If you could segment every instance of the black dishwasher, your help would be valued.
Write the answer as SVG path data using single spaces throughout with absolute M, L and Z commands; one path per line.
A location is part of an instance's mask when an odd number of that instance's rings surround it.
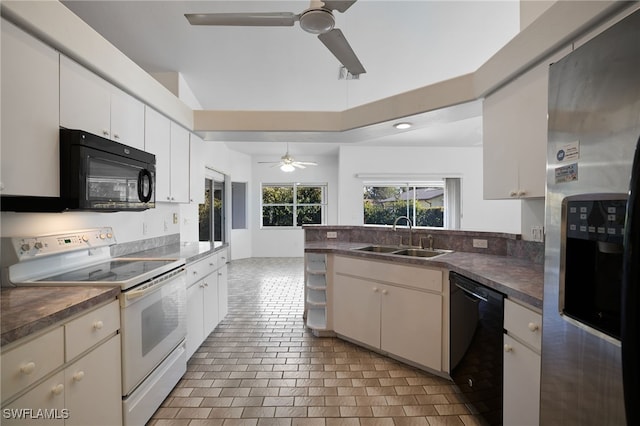
M 503 371 L 503 337 L 504 295 L 481 284 L 454 272 L 450 272 L 450 284 L 451 288 L 450 305 L 450 356 L 451 376 L 464 396 L 464 402 L 471 404 L 480 415 L 491 425 L 502 425 Z

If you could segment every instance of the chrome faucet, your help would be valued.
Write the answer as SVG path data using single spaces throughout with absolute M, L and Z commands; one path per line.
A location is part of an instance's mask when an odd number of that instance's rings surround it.
M 399 220 L 404 219 L 406 220 L 409 228 L 409 244 L 407 245 L 411 246 L 412 244 L 412 223 L 411 219 L 407 216 L 400 216 L 395 219 L 395 220 L 393 224 L 393 231 L 396 231 L 396 226 Z M 400 245 L 402 245 L 402 236 L 401 238 Z

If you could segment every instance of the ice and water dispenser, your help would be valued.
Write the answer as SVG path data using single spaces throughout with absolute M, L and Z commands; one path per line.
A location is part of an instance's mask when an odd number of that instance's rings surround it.
M 559 310 L 563 316 L 570 318 L 591 331 L 595 330 L 615 339 L 620 339 L 621 288 L 622 277 L 624 229 L 627 198 L 626 194 L 591 194 L 566 197 L 562 202 L 562 231 Z

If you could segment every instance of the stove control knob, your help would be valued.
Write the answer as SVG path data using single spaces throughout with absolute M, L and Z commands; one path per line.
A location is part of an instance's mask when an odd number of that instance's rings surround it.
M 88 242 L 89 238 L 88 240 L 88 237 L 85 235 L 82 236 L 82 241 L 84 242 Z
M 20 247 L 21 250 L 25 252 L 28 252 L 31 248 L 30 244 L 28 243 L 23 243 Z
M 38 250 L 42 249 L 44 247 L 42 242 L 37 242 L 34 244 L 34 248 Z
M 112 233 L 108 233 L 106 234 L 108 239 L 112 239 L 113 238 L 113 234 Z
M 104 240 L 106 238 L 106 234 L 101 233 L 99 236 L 99 238 Z

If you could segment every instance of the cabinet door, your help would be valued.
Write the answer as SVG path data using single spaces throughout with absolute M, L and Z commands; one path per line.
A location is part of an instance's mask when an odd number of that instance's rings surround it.
M 340 275 L 334 275 L 333 298 L 334 303 L 333 312 L 334 331 L 337 333 L 375 348 L 380 348 L 380 295 L 381 285 L 357 278 Z
M 190 186 L 189 190 L 191 203 L 202 204 L 204 203 L 204 183 L 205 179 L 204 142 L 200 137 L 192 133 L 190 136 L 190 162 L 189 166 L 190 178 Z
M 3 194 L 59 197 L 59 145 L 58 140 L 59 118 L 59 56 L 57 52 L 20 30 L 3 18 L 1 28 L 1 95 L 0 178 L 0 190 Z
M 519 425 L 526 426 L 539 424 L 540 376 L 540 355 L 505 334 L 504 338 L 505 350 L 504 355 L 503 396 L 503 425 Z
M 99 77 L 72 60 L 61 55 L 60 60 L 60 126 L 72 129 L 79 129 L 107 138 L 111 138 L 110 129 L 111 89 L 110 85 Z
M 214 330 L 218 323 L 219 317 L 218 292 L 218 275 L 214 272 L 203 279 L 204 287 L 203 298 L 202 298 L 204 305 L 203 311 L 204 311 L 204 339 Z
M 171 169 L 170 174 L 171 202 L 189 203 L 189 184 L 190 180 L 189 169 L 189 132 L 175 123 L 171 122 L 171 132 L 170 165 Z
M 145 107 L 141 102 L 118 89 L 114 88 L 111 98 L 111 135 L 113 140 L 144 151 L 144 133 Z
M 218 309 L 219 307 L 218 315 L 219 313 L 218 324 L 225 318 L 228 313 L 228 291 L 227 270 L 227 266 L 226 264 L 221 267 L 217 270 L 218 278 Z
M 53 426 L 64 425 L 64 417 L 74 414 L 68 411 L 68 407 L 65 403 L 64 384 L 64 372 L 59 372 L 11 403 L 3 407 L 2 425 L 25 425 L 44 424 Z M 46 410 L 55 417 L 45 421 L 41 419 L 32 419 L 29 417 L 37 415 L 36 410 Z
M 113 337 L 65 369 L 65 394 L 66 406 L 69 410 L 69 418 L 65 421 L 65 426 L 74 426 L 99 425 L 110 426 L 122 424 L 121 373 L 120 352 L 120 334 Z
M 170 120 L 149 107 L 145 107 L 145 150 L 156 155 L 156 201 L 161 202 L 170 201 L 170 184 L 171 180 L 170 171 L 171 166 L 170 151 L 171 136 L 170 129 Z
M 435 370 L 442 371 L 442 296 L 393 286 L 383 286 L 381 290 L 382 297 L 381 338 L 381 349 L 406 359 L 434 369 Z
M 187 315 L 186 322 L 187 326 L 186 349 L 187 360 L 192 356 L 201 344 L 204 338 L 204 329 L 203 296 L 203 291 L 204 285 L 202 280 L 187 288 Z

